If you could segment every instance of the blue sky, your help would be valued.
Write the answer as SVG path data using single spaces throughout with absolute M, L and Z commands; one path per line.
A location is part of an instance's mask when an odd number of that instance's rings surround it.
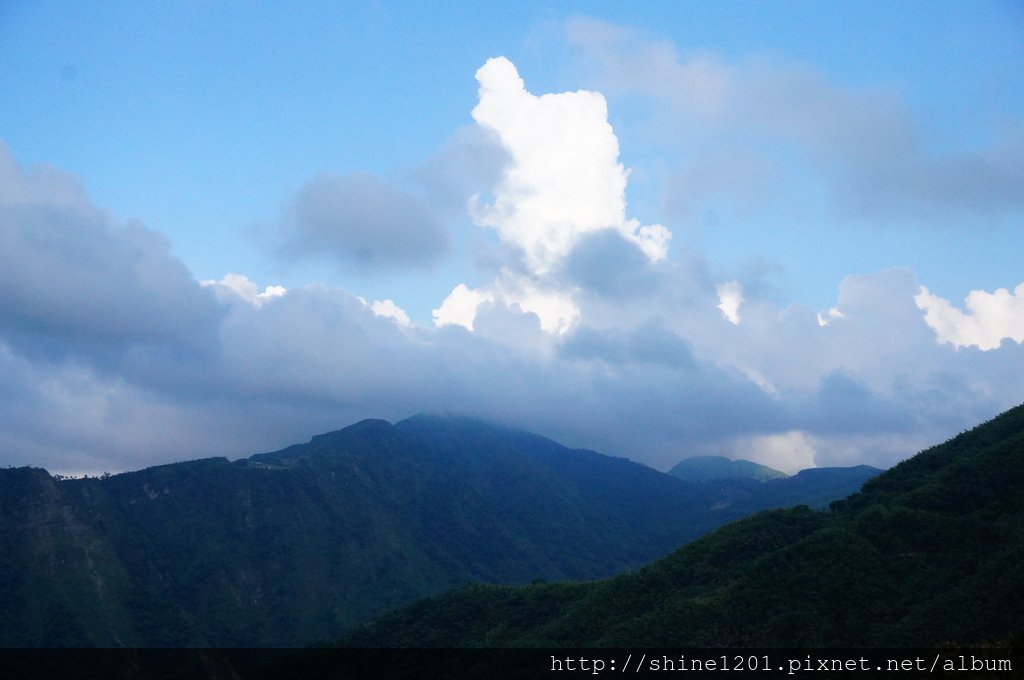
M 666 468 L 686 452 L 746 455 L 782 466 L 860 462 L 885 465 L 1023 399 L 1024 288 L 1024 18 L 1014 2 L 845 3 L 302 3 L 7 3 L 0 7 L 0 138 L 6 146 L 0 318 L 0 345 L 10 378 L 0 397 L 19 405 L 0 446 L 0 461 L 68 471 L 122 469 L 198 455 L 243 455 L 372 416 L 399 418 L 424 409 L 467 411 Z M 185 433 L 176 447 L 155 434 L 158 422 Z M 75 414 L 57 434 L 42 424 L 59 413 Z M 254 428 L 246 420 L 255 412 L 268 423 Z M 886 418 L 898 403 L 902 424 Z M 349 346 L 353 364 L 335 355 Z M 863 424 L 846 422 L 860 408 Z

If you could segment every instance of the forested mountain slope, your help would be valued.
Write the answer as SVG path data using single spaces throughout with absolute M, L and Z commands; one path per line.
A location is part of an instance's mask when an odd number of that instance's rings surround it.
M 408 607 L 346 637 L 343 646 L 558 646 L 562 647 L 629 646 L 667 647 L 716 646 L 812 647 L 817 646 L 927 646 L 950 642 L 975 643 L 1019 634 L 1024 628 L 1024 414 L 1023 405 L 908 460 L 864 484 L 863 491 L 821 513 L 802 507 L 761 513 L 722 528 L 641 569 L 600 582 L 537 584 L 526 587 L 472 586 Z

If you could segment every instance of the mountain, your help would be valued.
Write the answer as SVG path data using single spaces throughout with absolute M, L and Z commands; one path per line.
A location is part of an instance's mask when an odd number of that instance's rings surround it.
M 342 646 L 478 646 L 683 648 L 690 647 L 925 647 L 950 643 L 971 644 L 997 639 L 1018 639 L 1024 628 L 1024 411 L 1021 405 L 983 425 L 921 453 L 865 483 L 862 492 L 833 504 L 829 512 L 816 512 L 804 507 L 764 512 L 730 524 L 637 571 L 599 582 L 539 584 L 521 588 L 475 585 L 408 607 L 346 637 Z
M 774 469 L 748 460 L 740 459 L 733 460 L 722 456 L 694 456 L 681 461 L 668 471 L 668 474 L 687 481 L 702 482 L 716 479 L 731 478 L 748 478 L 760 481 L 787 477 L 785 473 Z
M 668 471 L 670 476 L 716 488 L 721 498 L 711 509 L 738 518 L 761 510 L 799 505 L 806 505 L 814 509 L 825 509 L 833 501 L 844 497 L 859 490 L 864 482 L 882 472 L 880 469 L 865 465 L 846 467 L 813 468 L 802 470 L 792 476 L 747 460 L 732 460 L 719 456 L 699 456 L 685 459 Z
M 194 460 L 101 478 L 55 479 L 42 469 L 0 469 L 0 646 L 289 646 L 332 637 L 397 607 L 472 582 L 522 584 L 536 580 L 590 580 L 609 576 L 651 561 L 729 521 L 777 501 L 753 491 L 735 494 L 718 484 L 686 482 L 625 459 L 565 447 L 540 436 L 464 418 L 419 416 L 394 424 L 371 419 L 284 449 L 232 462 L 224 458 Z
M 845 497 L 859 490 L 863 483 L 881 473 L 880 469 L 865 465 L 850 467 L 837 467 L 804 469 L 792 476 L 772 479 L 762 482 L 749 478 L 734 478 L 712 479 L 704 484 L 718 488 L 722 498 L 714 509 L 724 512 L 730 512 L 738 516 L 745 516 L 761 510 L 802 505 L 821 510 L 828 508 L 831 502 Z

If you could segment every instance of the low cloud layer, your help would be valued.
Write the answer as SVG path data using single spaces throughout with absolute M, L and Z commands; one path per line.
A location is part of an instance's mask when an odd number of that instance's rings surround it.
M 455 170 L 478 164 L 492 174 L 467 210 L 479 227 L 497 232 L 501 247 L 475 287 L 459 281 L 435 309 L 435 324 L 418 325 L 391 299 L 372 300 L 326 285 L 284 288 L 237 273 L 198 283 L 175 257 L 164 237 L 138 223 L 120 223 L 92 204 L 75 179 L 58 169 L 20 166 L 5 147 L 0 148 L 0 416 L 0 463 L 43 466 L 55 472 L 114 471 L 209 455 L 240 456 L 284 446 L 369 416 L 396 420 L 422 411 L 464 413 L 530 429 L 563 441 L 667 468 L 686 455 L 706 454 L 742 456 L 789 471 L 813 465 L 888 465 L 1024 400 L 1024 289 L 971 292 L 964 312 L 929 292 L 908 268 L 843 277 L 828 311 L 778 303 L 753 276 L 721 276 L 713 263 L 684 248 L 668 253 L 669 229 L 626 217 L 627 176 L 602 95 L 585 91 L 536 96 L 530 93 L 509 60 L 495 58 L 480 68 L 476 132 L 467 131 L 431 161 L 454 172 L 420 197 L 372 175 L 323 175 L 312 179 L 292 200 L 282 224 L 289 253 L 385 267 L 426 267 L 452 247 L 439 217 L 475 183 Z M 717 116 L 737 85 L 714 64 L 682 63 L 667 53 L 637 76 L 694 82 L 702 95 L 687 104 L 697 116 Z

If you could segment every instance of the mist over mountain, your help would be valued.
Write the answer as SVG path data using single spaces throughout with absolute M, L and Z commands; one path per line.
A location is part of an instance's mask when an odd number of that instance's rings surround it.
M 985 424 L 919 454 L 866 482 L 862 491 L 832 505 L 829 512 L 815 512 L 805 506 L 761 513 L 724 527 L 639 570 L 594 583 L 537 584 L 522 588 L 478 585 L 413 605 L 349 636 L 341 644 L 360 646 L 475 646 L 582 647 L 605 646 L 690 647 L 722 646 L 767 647 L 886 647 L 973 644 L 1019 636 L 1024 629 L 1024 493 L 1024 406 L 1018 406 Z
M 536 580 L 582 580 L 606 577 L 651 561 L 727 522 L 774 503 L 790 504 L 792 497 L 750 480 L 746 488 L 684 481 L 628 460 L 565 447 L 540 436 L 471 419 L 420 415 L 396 424 L 371 419 L 284 449 L 235 461 L 213 458 L 159 466 L 102 478 L 56 479 L 40 468 L 0 469 L 0 646 L 267 646 L 300 645 L 339 634 L 399 606 L 472 582 L 520 584 Z M 862 480 L 854 480 L 837 498 L 857 488 Z

